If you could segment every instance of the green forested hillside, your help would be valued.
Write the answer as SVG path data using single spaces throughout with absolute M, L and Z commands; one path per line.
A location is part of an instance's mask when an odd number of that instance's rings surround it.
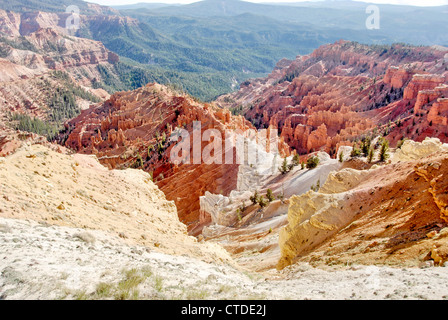
M 229 73 L 192 73 L 169 70 L 154 66 L 147 66 L 138 64 L 128 59 L 122 59 L 122 61 L 113 65 L 113 67 L 97 66 L 104 81 L 94 83 L 94 87 L 100 87 L 111 93 L 116 91 L 129 90 L 135 89 L 145 85 L 150 82 L 155 82 L 165 84 L 173 87 L 180 91 L 188 93 L 204 101 L 213 100 L 213 98 L 221 94 L 230 90 L 228 81 L 233 75 Z M 253 74 L 257 77 L 264 74 Z
M 130 16 L 138 20 L 138 24 L 117 24 L 114 20 L 98 19 L 91 19 L 79 30 L 78 35 L 101 41 L 109 49 L 131 60 L 127 60 L 151 72 L 150 78 L 157 79 L 163 83 L 172 83 L 183 88 L 189 93 L 205 101 L 212 100 L 218 95 L 231 91 L 238 84 L 250 78 L 268 74 L 281 58 L 293 59 L 297 54 L 308 54 L 320 45 L 346 38 L 362 42 L 365 38 L 365 32 L 357 30 L 344 30 L 336 28 L 325 30 L 293 23 L 287 23 L 261 16 L 246 13 L 236 16 L 204 18 L 164 16 L 154 15 L 151 10 L 137 10 L 123 11 L 122 14 Z M 368 34 L 369 42 L 381 42 L 386 36 L 380 33 Z

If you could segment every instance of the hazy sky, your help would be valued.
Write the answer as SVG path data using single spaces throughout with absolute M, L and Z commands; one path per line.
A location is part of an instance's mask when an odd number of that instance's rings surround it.
M 429 6 L 448 5 L 448 0 L 371 0 L 362 2 L 367 2 L 381 4 L 401 4 L 408 5 L 425 6 Z M 198 0 L 88 0 L 88 2 L 99 3 L 97 4 L 108 5 L 132 4 L 134 3 L 145 2 L 152 3 L 150 2 L 161 3 L 190 3 L 200 1 Z M 250 2 L 272 2 L 300 2 L 305 0 L 250 0 Z

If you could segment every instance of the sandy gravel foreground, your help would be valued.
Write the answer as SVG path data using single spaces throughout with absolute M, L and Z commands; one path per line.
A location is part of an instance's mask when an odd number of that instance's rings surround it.
M 143 246 L 134 246 L 127 244 L 116 235 L 98 230 L 89 230 L 43 224 L 34 221 L 0 218 L 0 299 L 7 299 L 448 299 L 448 267 L 438 267 L 397 269 L 387 267 L 365 266 L 349 266 L 323 270 L 305 264 L 295 265 L 280 272 L 275 271 L 265 274 L 245 272 L 223 264 L 207 263 L 190 257 L 171 255 L 150 250 Z

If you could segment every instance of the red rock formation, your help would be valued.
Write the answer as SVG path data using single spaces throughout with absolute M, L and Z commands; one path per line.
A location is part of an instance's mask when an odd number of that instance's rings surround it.
M 445 86 L 448 73 L 441 62 L 448 50 L 425 47 L 411 47 L 402 45 L 384 46 L 367 46 L 344 41 L 322 46 L 309 55 L 297 57 L 294 61 L 282 61 L 268 77 L 263 79 L 256 79 L 244 84 L 239 91 L 219 98 L 218 104 L 231 108 L 243 104 L 245 116 L 257 127 L 271 126 L 278 128 L 285 142 L 302 154 L 324 149 L 333 155 L 340 145 L 351 145 L 353 140 L 364 134 L 368 134 L 374 130 L 388 132 L 393 143 L 406 136 L 419 141 L 432 134 L 444 141 L 448 140 L 448 130 L 444 126 L 443 112 L 439 112 L 440 105 L 430 112 L 437 99 L 447 97 Z M 416 129 L 414 122 L 420 122 L 424 119 L 418 131 L 411 132 Z M 395 120 L 401 126 L 389 125 Z
M 389 84 L 394 88 L 403 88 L 412 77 L 412 70 L 402 69 L 401 69 L 397 67 L 391 67 L 389 68 L 388 68 L 385 74 L 383 79 L 384 83 Z
M 170 133 L 177 128 L 185 128 L 190 134 L 190 146 L 193 153 L 193 121 L 201 121 L 201 133 L 208 129 L 217 129 L 223 136 L 226 129 L 246 130 L 252 126 L 240 116 L 231 116 L 230 111 L 220 109 L 213 105 L 197 103 L 188 96 L 179 96 L 162 85 L 148 84 L 147 86 L 130 92 L 120 92 L 113 95 L 105 102 L 82 112 L 80 116 L 67 123 L 67 127 L 73 128 L 66 142 L 66 146 L 79 152 L 96 154 L 101 163 L 111 168 L 138 167 L 152 173 L 154 180 L 169 200 L 174 200 L 178 209 L 179 218 L 188 226 L 190 232 L 197 233 L 203 223 L 211 222 L 206 216 L 200 217 L 199 197 L 207 191 L 227 195 L 236 188 L 238 167 L 237 163 L 223 164 L 187 163 L 174 164 L 170 160 L 170 153 L 175 144 L 169 141 Z M 200 145 L 201 154 L 209 142 L 204 140 Z M 137 160 L 142 157 L 143 167 Z M 223 140 L 223 150 L 225 145 Z
M 406 87 L 403 94 L 403 99 L 407 100 L 411 100 L 417 98 L 419 91 L 426 90 L 431 90 L 443 83 L 445 80 L 444 76 L 429 74 L 415 74 L 410 82 Z
M 448 98 L 439 98 L 432 106 L 428 114 L 427 120 L 433 124 L 434 125 L 448 126 Z

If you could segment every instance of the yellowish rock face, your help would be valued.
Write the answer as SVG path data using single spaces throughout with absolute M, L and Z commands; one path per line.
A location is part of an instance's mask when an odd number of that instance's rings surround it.
M 448 221 L 448 197 L 447 192 L 448 156 L 446 146 L 437 139 L 427 139 L 422 142 L 405 141 L 402 147 L 393 153 L 391 163 L 377 164 L 366 170 L 358 170 L 347 168 L 330 173 L 325 183 L 317 192 L 311 191 L 299 196 L 293 196 L 289 199 L 288 224 L 280 231 L 279 242 L 281 257 L 277 266 L 280 270 L 296 261 L 312 261 L 317 263 L 332 264 L 342 261 L 358 263 L 386 263 L 416 266 L 424 259 L 426 254 L 436 256 L 439 266 L 448 259 L 446 255 L 448 244 L 445 236 L 438 236 Z

